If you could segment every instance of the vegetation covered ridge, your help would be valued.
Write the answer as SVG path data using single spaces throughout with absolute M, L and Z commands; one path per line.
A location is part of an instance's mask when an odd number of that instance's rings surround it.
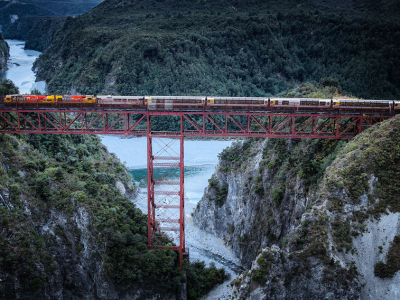
M 61 30 L 35 64 L 39 78 L 47 81 L 49 92 L 54 93 L 78 92 L 84 94 L 118 94 L 211 95 L 256 96 L 275 95 L 305 81 L 318 81 L 326 77 L 332 77 L 337 79 L 343 92 L 366 98 L 400 98 L 400 55 L 398 51 L 400 40 L 400 25 L 397 19 L 351 15 L 307 9 L 289 9 L 277 10 L 277 2 L 270 5 L 259 3 L 228 12 L 221 9 L 219 2 L 204 2 L 180 7 L 181 1 L 167 2 L 154 2 L 153 12 L 149 12 L 151 2 L 106 0 L 97 7 L 83 16 L 66 19 Z

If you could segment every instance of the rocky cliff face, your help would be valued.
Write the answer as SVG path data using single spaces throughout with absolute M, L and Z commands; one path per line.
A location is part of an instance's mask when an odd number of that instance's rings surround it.
M 400 138 L 400 118 L 396 117 L 365 132 L 344 146 L 343 142 L 313 141 L 274 141 L 270 140 L 242 142 L 222 154 L 220 165 L 195 213 L 194 219 L 196 224 L 208 231 L 225 238 L 242 260 L 250 269 L 234 281 L 232 299 L 397 299 L 399 295 L 400 277 L 399 248 L 400 232 L 398 191 L 400 170 L 398 166 L 400 155 L 397 150 Z
M 2 35 L 0 33 L 0 73 L 4 73 L 7 69 L 7 64 L 9 57 L 9 47 L 8 45 L 5 41 Z
M 316 191 L 316 183 L 326 167 L 332 160 L 335 154 L 328 151 L 336 152 L 344 142 L 328 141 L 317 141 L 270 139 L 268 140 L 248 140 L 234 145 L 228 150 L 221 154 L 219 169 L 213 176 L 202 200 L 195 211 L 194 220 L 195 224 L 206 231 L 225 239 L 245 265 L 250 266 L 259 249 L 280 241 L 294 228 L 300 224 L 300 218 L 305 211 L 310 209 L 312 201 Z M 224 200 L 218 201 L 218 196 L 225 185 L 226 194 Z

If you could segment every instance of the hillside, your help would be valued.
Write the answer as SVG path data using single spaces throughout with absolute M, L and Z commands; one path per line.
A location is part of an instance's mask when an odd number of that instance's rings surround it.
M 107 0 L 83 16 L 75 18 L 67 18 L 62 28 L 35 65 L 39 78 L 47 81 L 49 92 L 65 93 L 72 92 L 86 93 L 139 94 L 206 94 L 242 96 L 256 96 L 273 95 L 292 87 L 299 82 L 310 81 L 317 82 L 327 76 L 337 79 L 343 92 L 365 98 L 400 98 L 400 54 L 397 50 L 400 45 L 400 24 L 397 18 L 376 14 L 353 13 L 339 9 L 334 9 L 309 2 L 295 5 L 290 1 L 281 2 L 275 1 L 198 1 L 125 1 Z
M 44 17 L 37 21 L 29 30 L 25 36 L 20 38 L 25 40 L 25 49 L 30 49 L 38 51 L 44 51 L 51 43 L 55 39 L 59 36 L 66 18 L 61 17 Z M 33 25 L 29 24 L 30 28 Z
M 329 140 L 271 139 L 251 139 L 239 142 L 220 154 L 219 168 L 209 181 L 209 185 L 194 214 L 194 221 L 199 227 L 224 239 L 232 248 L 248 269 L 233 284 L 232 299 L 397 299 L 400 283 L 400 246 L 399 163 L 400 116 L 372 127 L 349 142 Z
M 10 15 L 17 15 L 19 18 L 29 16 L 61 16 L 76 15 L 84 13 L 88 11 L 103 1 L 101 0 L 55 0 L 51 1 L 41 0 L 0 0 L 0 23 L 10 22 Z
M 55 0 L 51 1 L 39 0 L 0 0 L 0 24 L 3 33 L 7 39 L 16 39 L 25 40 L 27 33 L 32 29 L 34 25 L 44 17 L 59 17 L 74 16 L 82 14 L 88 11 L 100 3 L 103 0 Z
M 116 94 L 141 94 L 262 96 L 269 95 L 330 97 L 345 94 L 367 98 L 400 99 L 400 10 L 398 1 L 322 0 L 299 1 L 133 0 L 106 0 L 83 16 L 60 18 L 42 18 L 13 24 L 11 29 L 26 28 L 17 34 L 28 32 L 27 47 L 45 51 L 34 66 L 40 80 L 46 80 L 49 93 Z M 233 284 L 233 299 L 394 299 L 400 285 L 398 181 L 398 151 L 400 121 L 398 117 L 366 132 L 351 142 L 319 140 L 251 139 L 240 142 L 222 153 L 220 165 L 193 217 L 198 226 L 224 239 L 248 269 Z M 1 261 L 0 297 L 10 298 L 31 293 L 33 299 L 49 294 L 94 299 L 132 298 L 138 290 L 143 297 L 174 294 L 181 278 L 176 269 L 176 254 L 170 251 L 152 252 L 145 247 L 145 219 L 120 192 L 128 191 L 128 196 L 134 192 L 127 179 L 124 167 L 101 146 L 96 138 L 16 136 L 1 135 L 1 220 L 5 220 L 0 235 L 0 250 L 7 259 Z M 205 269 L 201 264 L 186 266 L 194 289 L 188 292 L 194 300 L 200 297 L 224 276 L 223 271 Z M 156 276 L 158 291 L 149 290 L 147 285 Z

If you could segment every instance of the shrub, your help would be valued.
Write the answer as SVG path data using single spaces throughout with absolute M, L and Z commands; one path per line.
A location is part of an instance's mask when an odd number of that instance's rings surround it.
M 266 279 L 266 275 L 268 274 L 267 270 L 263 269 L 258 269 L 253 273 L 252 278 L 253 280 L 261 284 L 265 283 Z
M 280 206 L 282 199 L 283 201 L 284 195 L 284 190 L 281 188 L 274 188 L 272 191 L 271 196 L 274 203 L 275 208 Z
M 224 282 L 228 277 L 224 269 L 217 269 L 214 263 L 211 263 L 209 267 L 206 267 L 204 262 L 198 262 L 190 263 L 185 262 L 184 267 L 186 271 L 187 277 L 187 283 L 188 289 L 187 294 L 189 300 L 199 299 L 215 286 Z
M 385 264 L 384 262 L 380 261 L 376 264 L 374 268 L 374 272 L 375 276 L 382 278 L 392 278 L 400 269 L 400 236 L 395 236 L 393 242 L 392 242 L 387 255 L 386 258 L 387 263 Z

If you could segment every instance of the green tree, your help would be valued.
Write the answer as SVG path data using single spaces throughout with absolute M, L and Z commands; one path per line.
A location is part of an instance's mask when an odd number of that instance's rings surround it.
M 19 92 L 19 90 L 11 80 L 7 79 L 1 79 L 0 82 L 0 95 L 5 96 L 5 95 L 14 94 L 18 94 Z

